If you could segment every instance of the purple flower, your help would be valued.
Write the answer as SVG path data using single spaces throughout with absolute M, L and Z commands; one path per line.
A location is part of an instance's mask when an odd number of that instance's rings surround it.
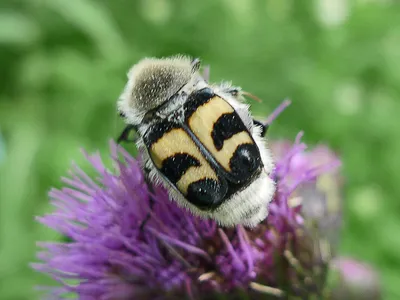
M 277 191 L 270 205 L 268 218 L 252 230 L 239 226 L 229 229 L 218 228 L 214 221 L 198 219 L 170 201 L 165 190 L 157 187 L 153 192 L 149 191 L 137 160 L 123 149 L 111 142 L 111 155 L 114 165 L 111 169 L 106 168 L 98 153 L 93 155 L 84 154 L 99 174 L 96 179 L 91 178 L 76 165 L 67 178 L 62 178 L 66 188 L 50 190 L 51 203 L 55 206 L 55 212 L 37 219 L 42 223 L 56 230 L 71 240 L 65 243 L 41 242 L 38 258 L 41 262 L 32 265 L 36 270 L 49 274 L 60 283 L 59 287 L 45 289 L 50 299 L 62 299 L 64 294 L 75 293 L 83 300 L 156 299 L 265 299 L 284 298 L 294 295 L 299 297 L 320 296 L 326 293 L 325 280 L 329 263 L 333 255 L 340 218 L 340 210 L 331 208 L 328 204 L 336 201 L 340 202 L 337 168 L 341 163 L 330 150 L 322 146 L 307 152 L 299 134 L 293 144 L 286 142 L 270 142 L 276 161 L 276 169 L 273 175 L 277 182 Z M 140 225 L 150 211 L 152 216 L 141 231 Z M 324 178 L 330 178 L 331 185 L 320 185 Z M 328 229 L 324 220 L 332 222 Z M 151 210 L 150 197 L 155 202 Z
M 382 298 L 382 294 L 380 280 L 379 276 L 372 266 L 348 257 L 340 257 L 334 259 L 331 264 L 334 276 L 332 298 L 336 300 L 344 299 L 353 300 L 361 299 L 370 300 L 377 300 Z

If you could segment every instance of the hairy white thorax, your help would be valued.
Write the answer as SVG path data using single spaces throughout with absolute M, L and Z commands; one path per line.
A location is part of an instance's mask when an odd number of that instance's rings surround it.
M 270 175 L 274 167 L 271 153 L 267 145 L 265 138 L 261 136 L 261 128 L 253 124 L 253 119 L 246 103 L 240 93 L 236 97 L 228 92 L 231 87 L 230 83 L 224 83 L 213 85 L 209 85 L 198 72 L 199 64 L 193 65 L 193 61 L 185 56 L 176 56 L 162 59 L 148 58 L 142 60 L 131 68 L 128 74 L 128 81 L 118 101 L 118 109 L 123 115 L 127 124 L 137 125 L 138 133 L 137 146 L 143 157 L 143 168 L 149 170 L 148 176 L 153 183 L 162 185 L 168 190 L 171 200 L 176 202 L 179 206 L 187 209 L 196 215 L 205 218 L 212 218 L 222 226 L 231 226 L 242 224 L 249 227 L 254 227 L 268 216 L 268 204 L 272 199 L 275 192 L 275 184 Z M 155 166 L 151 159 L 142 137 L 150 127 L 143 125 L 143 119 L 148 112 L 166 103 L 165 113 L 167 118 L 170 111 L 177 111 L 182 108 L 191 92 L 210 86 L 214 93 L 229 103 L 237 113 L 247 128 L 254 140 L 259 150 L 262 162 L 264 167 L 260 175 L 256 178 L 244 189 L 232 195 L 213 211 L 202 210 L 191 203 L 178 191 L 174 189 Z

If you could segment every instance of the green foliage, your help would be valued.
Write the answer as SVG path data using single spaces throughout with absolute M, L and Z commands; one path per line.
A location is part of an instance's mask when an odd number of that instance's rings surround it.
M 263 104 L 253 103 L 251 108 L 257 116 L 265 116 L 286 97 L 290 97 L 294 103 L 274 124 L 270 131 L 271 138 L 293 138 L 298 131 L 305 130 L 305 141 L 311 143 L 326 142 L 343 157 L 344 165 L 346 210 L 341 252 L 369 261 L 381 271 L 386 299 L 399 299 L 400 293 L 400 234 L 400 184 L 400 158 L 400 122 L 400 6 L 393 1 L 329 0 L 302 1 L 288 0 L 205 0 L 201 1 L 165 0 L 3 0 L 0 4 L 0 287 L 1 299 L 35 299 L 33 286 L 52 282 L 33 271 L 26 264 L 34 260 L 35 240 L 59 240 L 58 234 L 35 223 L 34 217 L 50 210 L 46 193 L 52 186 L 61 187 L 60 177 L 65 175 L 72 159 L 85 168 L 84 158 L 79 152 L 80 147 L 107 155 L 109 139 L 117 136 L 123 125 L 116 115 L 115 103 L 124 85 L 128 68 L 143 56 L 163 56 L 182 52 L 198 57 L 211 66 L 211 81 L 230 80 L 263 99 Z

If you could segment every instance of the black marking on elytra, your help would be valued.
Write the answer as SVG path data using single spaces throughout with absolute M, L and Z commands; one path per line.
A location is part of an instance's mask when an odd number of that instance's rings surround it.
M 207 88 L 200 89 L 202 90 L 195 91 L 189 95 L 188 99 L 184 106 L 185 114 L 185 119 L 188 120 L 197 109 L 201 106 L 210 101 L 210 99 L 214 97 L 215 95 L 211 88 L 205 87 Z
M 234 193 L 238 191 L 243 189 L 247 184 L 251 183 L 251 181 L 254 177 L 256 172 L 235 170 L 235 167 L 240 163 L 232 163 L 234 168 L 231 172 L 224 169 L 210 152 L 201 142 L 195 134 L 191 130 L 188 125 L 182 123 L 182 128 L 188 133 L 190 137 L 200 150 L 202 154 L 207 160 L 211 166 L 216 172 L 220 180 L 225 180 L 229 186 L 229 190 L 225 198 Z M 253 139 L 253 144 L 249 144 L 253 150 L 252 149 L 251 154 L 256 156 L 252 159 L 259 162 L 259 170 L 263 166 L 258 148 Z M 245 130 L 251 136 L 250 132 L 249 132 L 241 119 L 235 111 L 231 113 L 236 115 L 235 120 L 238 123 L 243 125 L 236 125 L 239 126 L 243 126 L 243 130 Z M 239 159 L 240 159 L 240 149 L 241 145 L 237 145 L 239 146 L 231 151 L 236 151 Z M 235 152 L 230 160 L 234 160 Z
M 262 165 L 260 153 L 258 147 L 254 144 L 240 144 L 236 149 L 230 161 L 231 175 L 239 182 L 245 182 L 252 178 L 254 174 Z
M 226 198 L 225 196 L 227 192 L 227 186 L 218 181 L 209 178 L 205 178 L 192 183 L 188 187 L 187 200 L 194 205 L 200 209 L 205 210 L 212 210 L 216 208 L 221 205 Z
M 253 119 L 253 124 L 258 126 L 261 127 L 262 131 L 261 132 L 261 136 L 264 137 L 265 137 L 269 128 L 269 124 L 265 124 L 257 120 Z
M 215 147 L 219 152 L 222 148 L 225 140 L 229 139 L 234 135 L 243 131 L 247 132 L 247 128 L 236 113 L 232 112 L 233 113 L 226 113 L 220 116 L 213 126 L 213 131 L 212 129 L 211 135 Z
M 163 135 L 176 128 L 180 128 L 182 127 L 178 124 L 165 120 L 154 124 L 150 126 L 146 132 L 143 137 L 144 142 L 147 148 L 149 148 L 160 139 Z
M 162 162 L 162 166 L 160 170 L 169 180 L 171 183 L 176 184 L 179 180 L 185 173 L 190 167 L 195 166 L 195 167 L 200 166 L 200 162 L 192 156 L 186 153 L 178 153 L 173 156 L 167 158 Z
M 218 178 L 215 180 L 209 178 L 205 178 L 192 183 L 188 187 L 188 192 L 185 198 L 191 203 L 200 209 L 208 211 L 212 211 L 218 207 L 227 199 L 238 192 L 246 188 L 261 173 L 262 167 L 262 163 L 259 151 L 256 144 L 242 144 L 237 147 L 230 162 L 231 172 L 226 171 L 216 160 L 200 141 L 187 124 L 188 120 L 198 107 L 210 101 L 215 95 L 211 88 L 205 88 L 189 95 L 188 99 L 184 105 L 185 117 L 185 122 L 181 124 L 169 121 L 165 119 L 151 125 L 143 137 L 145 145 L 148 149 L 165 134 L 175 128 L 180 128 L 186 132 L 215 172 Z M 221 120 L 216 122 L 213 139 L 215 145 L 217 149 L 221 149 L 223 145 L 223 141 L 238 132 L 245 131 L 249 132 L 236 112 L 233 112 L 234 118 L 226 116 L 221 116 Z M 163 170 L 159 170 L 159 174 L 165 181 L 169 183 L 172 189 L 179 193 L 176 183 L 188 168 L 195 163 L 184 157 L 178 159 L 183 163 L 173 164 L 164 160 L 165 165 Z M 158 111 L 154 109 L 154 114 Z M 219 138 L 220 142 L 215 142 Z

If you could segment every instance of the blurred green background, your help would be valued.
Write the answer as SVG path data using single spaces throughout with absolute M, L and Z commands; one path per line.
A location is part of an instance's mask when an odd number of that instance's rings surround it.
M 305 130 L 305 141 L 311 144 L 325 142 L 340 154 L 344 161 L 345 191 L 345 226 L 340 247 L 342 253 L 367 261 L 377 268 L 382 276 L 385 299 L 400 299 L 400 157 L 400 47 L 400 4 L 395 0 L 318 0 L 312 1 L 284 0 L 205 0 L 197 1 L 169 0 L 1 0 L 0 5 L 0 287 L 0 299 L 36 299 L 33 285 L 50 283 L 47 278 L 32 271 L 27 264 L 34 260 L 36 240 L 59 239 L 58 234 L 34 222 L 34 216 L 49 211 L 47 192 L 51 186 L 61 187 L 60 177 L 66 175 L 72 160 L 83 166 L 87 166 L 79 149 L 97 150 L 107 157 L 109 139 L 117 136 L 123 125 L 116 115 L 116 100 L 125 84 L 127 69 L 143 56 L 163 56 L 182 52 L 198 57 L 211 66 L 211 81 L 230 80 L 263 99 L 263 103 L 252 102 L 252 111 L 259 116 L 265 116 L 287 96 L 294 100 L 292 105 L 270 128 L 270 137 L 293 139 L 298 131 Z

